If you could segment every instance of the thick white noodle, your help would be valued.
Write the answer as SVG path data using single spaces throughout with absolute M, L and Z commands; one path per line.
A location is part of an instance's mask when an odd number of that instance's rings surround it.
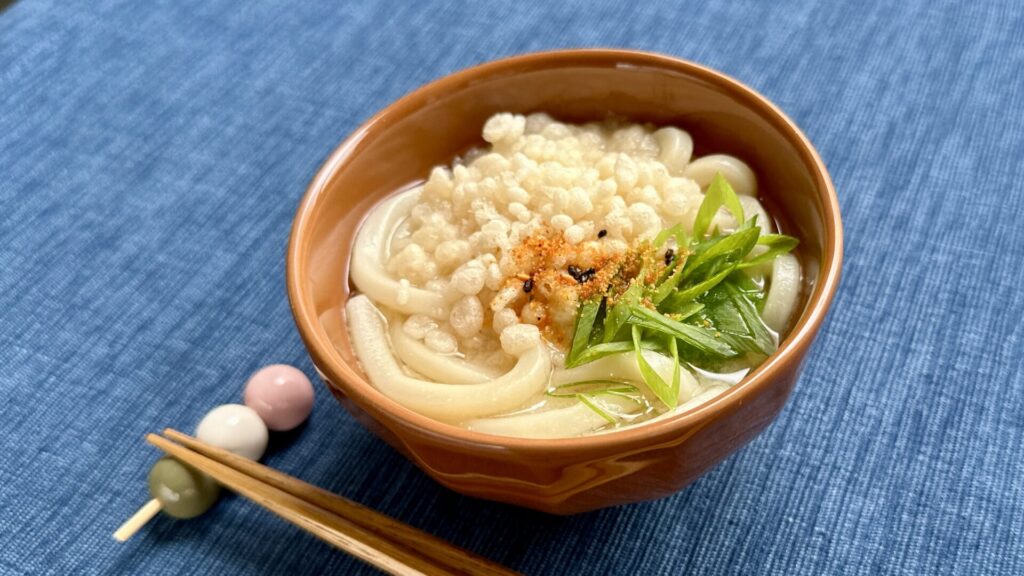
M 746 219 L 756 215 L 758 225 L 761 229 L 761 234 L 771 234 L 775 232 L 774 224 L 767 212 L 759 201 L 755 198 L 751 196 L 739 196 L 739 200 L 744 210 L 744 215 Z M 766 262 L 759 265 L 746 269 L 747 274 L 758 283 L 764 282 L 767 277 L 770 276 L 772 268 L 772 262 Z M 770 248 L 764 245 L 756 245 L 751 251 L 749 258 L 753 258 L 759 256 Z
M 745 220 L 757 215 L 757 225 L 761 230 L 761 234 L 773 234 L 775 229 L 773 222 L 761 203 L 754 196 L 737 196 L 743 210 Z M 720 231 L 731 233 L 737 229 L 739 224 L 726 208 L 721 208 L 712 221 L 712 228 L 717 227 Z M 765 247 L 755 247 L 754 256 L 768 248 Z
M 399 222 L 408 215 L 411 209 L 419 201 L 421 186 L 387 200 L 372 210 L 360 229 L 355 242 L 351 259 L 350 274 L 352 281 L 361 292 L 373 295 L 373 299 L 388 307 L 407 314 L 422 314 L 439 319 L 446 319 L 448 314 L 444 298 L 438 293 L 410 286 L 401 287 L 399 281 L 388 273 L 384 265 L 389 240 Z
M 705 191 L 717 172 L 721 172 L 737 194 L 748 196 L 756 196 L 757 192 L 756 176 L 746 163 L 731 155 L 717 154 L 702 157 L 690 163 L 683 171 L 682 176 L 694 179 Z
M 465 425 L 468 429 L 490 434 L 531 438 L 552 438 L 576 436 L 590 432 L 607 425 L 608 421 L 592 409 L 578 401 L 568 407 L 506 416 L 470 420 Z M 623 414 L 637 411 L 639 407 L 635 401 L 611 395 L 598 395 L 592 400 L 611 414 Z
M 744 196 L 740 195 L 738 199 L 744 210 L 744 217 L 748 219 L 756 215 L 757 217 L 757 225 L 761 230 L 761 234 L 772 234 L 775 230 L 773 222 L 771 218 L 760 202 L 754 196 Z
M 500 373 L 492 368 L 471 363 L 461 358 L 439 354 L 429 348 L 422 342 L 406 334 L 401 322 L 395 315 L 388 315 L 392 349 L 400 361 L 418 373 L 435 380 L 453 384 L 479 384 L 499 377 Z
M 465 424 L 468 429 L 499 435 L 539 438 L 570 437 L 592 432 L 606 425 L 607 421 L 592 409 L 581 402 L 577 402 L 567 407 L 527 413 L 473 420 Z M 646 389 L 633 352 L 607 356 L 576 368 L 556 370 L 551 376 L 551 385 L 557 386 L 592 380 L 609 379 L 633 382 Z M 637 404 L 630 399 L 609 395 L 597 395 L 593 399 L 613 414 L 628 414 L 637 410 Z M 671 381 L 674 364 L 670 358 L 652 351 L 643 351 L 644 357 L 656 372 L 667 382 Z M 680 399 L 689 399 L 702 390 L 690 371 L 680 369 Z M 648 397 L 653 401 L 654 395 L 647 390 Z
M 773 263 L 770 283 L 762 312 L 762 318 L 768 327 L 777 332 L 782 333 L 787 327 L 794 310 L 800 290 L 801 270 L 799 263 L 792 254 L 784 254 L 776 257 Z
M 628 352 L 606 356 L 586 364 L 569 369 L 556 370 L 552 375 L 551 384 L 556 386 L 578 382 L 603 379 L 622 380 L 634 383 L 646 389 L 634 353 Z M 672 359 L 656 352 L 646 350 L 641 353 L 651 366 L 666 383 L 670 383 L 673 375 L 674 363 Z M 684 368 L 680 369 L 680 400 L 685 400 L 699 392 L 700 387 L 693 375 Z M 655 398 L 652 393 L 647 395 L 653 402 Z
M 416 412 L 438 420 L 454 423 L 513 410 L 523 405 L 529 398 L 543 390 L 547 385 L 551 369 L 550 353 L 543 345 L 532 348 L 520 356 L 515 367 L 500 377 L 485 383 L 470 385 L 431 382 L 407 376 L 396 361 L 389 346 L 384 319 L 379 311 L 365 295 L 357 295 L 348 301 L 346 308 L 352 344 L 362 367 L 373 385 L 390 398 Z
M 718 385 L 713 385 L 705 388 L 686 402 L 679 405 L 674 411 L 675 413 L 684 412 L 700 405 L 720 394 L 729 388 L 728 386 Z
M 472 420 L 465 424 L 469 429 L 492 434 L 533 438 L 548 438 L 576 436 L 592 432 L 606 425 L 607 421 L 589 407 L 580 402 L 564 408 L 532 413 Z M 727 385 L 714 384 L 704 388 L 698 387 L 696 395 L 675 408 L 644 422 L 649 423 L 664 419 L 696 407 L 712 399 L 728 389 Z M 637 405 L 629 399 L 607 395 L 600 395 L 596 400 L 611 413 L 626 413 L 635 412 Z M 614 431 L 614 427 L 606 431 Z
M 693 147 L 692 137 L 685 131 L 672 127 L 666 127 L 655 131 L 653 135 L 659 146 L 659 160 L 668 170 L 672 176 L 681 176 L 692 157 Z
M 644 423 L 651 423 L 682 413 L 705 403 L 728 389 L 729 385 L 722 385 L 714 384 L 702 389 L 699 393 L 687 401 L 681 404 L 674 409 L 666 412 L 648 420 Z

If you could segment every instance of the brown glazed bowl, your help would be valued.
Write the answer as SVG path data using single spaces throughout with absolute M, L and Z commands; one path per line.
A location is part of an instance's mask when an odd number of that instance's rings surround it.
M 797 126 L 763 96 L 723 74 L 686 61 L 655 54 L 618 50 L 567 50 L 524 55 L 483 64 L 430 83 L 393 103 L 361 126 L 333 152 L 314 177 L 296 215 L 287 255 L 287 287 L 296 324 L 315 364 L 334 395 L 359 420 L 443 485 L 463 494 L 515 504 L 557 514 L 568 514 L 671 495 L 751 440 L 772 421 L 784 405 L 837 288 L 842 257 L 842 231 L 837 198 L 823 162 Z M 732 153 L 749 163 L 758 176 L 761 199 L 781 221 L 784 230 L 802 240 L 799 255 L 806 278 L 799 317 L 775 354 L 740 383 L 705 404 L 669 418 L 608 433 L 575 438 L 544 440 L 502 437 L 467 431 L 417 414 L 386 397 L 367 382 L 350 347 L 343 307 L 350 293 L 347 275 L 350 251 L 357 228 L 369 209 L 386 196 L 426 178 L 433 166 L 447 164 L 470 147 L 484 144 L 480 136 L 484 120 L 498 111 L 546 112 L 561 120 L 575 122 L 603 119 L 613 115 L 636 121 L 683 127 L 693 136 L 697 154 Z

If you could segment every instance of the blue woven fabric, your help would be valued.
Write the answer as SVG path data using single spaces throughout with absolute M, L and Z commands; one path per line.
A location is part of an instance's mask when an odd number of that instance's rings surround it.
M 300 432 L 274 441 L 266 462 L 530 574 L 1024 574 L 1024 230 L 1024 4 L 914 1 L 878 4 L 812 1 L 499 3 L 182 1 L 74 3 L 22 0 L 0 14 L 0 573 L 232 574 L 363 573 L 369 569 L 240 498 L 227 497 L 202 519 L 186 522 L 159 517 L 131 542 L 117 546 L 109 534 L 146 499 L 144 479 L 157 453 L 141 441 L 144 433 L 168 426 L 189 429 L 213 405 L 238 400 L 246 375 L 262 364 L 286 361 L 313 373 L 289 313 L 283 281 L 283 257 L 292 214 L 313 172 L 338 142 L 375 111 L 424 82 L 495 57 L 555 47 L 618 46 L 665 52 L 719 68 L 766 94 L 801 125 L 827 162 L 840 196 L 847 238 L 845 273 L 836 301 L 788 406 L 763 435 L 681 493 L 664 500 L 563 518 L 465 498 L 441 488 L 355 422 L 319 387 L 315 414 Z

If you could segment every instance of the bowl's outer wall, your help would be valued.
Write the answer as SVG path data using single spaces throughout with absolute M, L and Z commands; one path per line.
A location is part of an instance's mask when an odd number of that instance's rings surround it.
M 289 253 L 289 292 L 299 328 L 317 366 L 335 394 L 355 416 L 445 486 L 470 495 L 513 503 L 555 513 L 570 513 L 665 496 L 686 485 L 762 431 L 784 405 L 821 318 L 803 327 L 801 341 L 790 344 L 787 355 L 736 388 L 753 388 L 669 433 L 655 432 L 628 442 L 595 442 L 579 450 L 545 450 L 541 444 L 522 449 L 494 443 L 466 442 L 422 423 L 423 419 L 384 397 L 364 380 L 350 347 L 344 319 L 348 257 L 357 227 L 369 208 L 388 195 L 424 179 L 433 166 L 447 164 L 471 146 L 484 144 L 479 135 L 484 121 L 495 112 L 544 112 L 575 123 L 615 116 L 684 128 L 693 136 L 696 154 L 731 153 L 749 163 L 759 177 L 759 195 L 788 232 L 801 239 L 800 257 L 805 269 L 805 315 L 814 302 L 827 304 L 835 288 L 841 239 L 833 192 L 824 168 L 806 140 L 766 101 L 712 71 L 663 57 L 617 51 L 571 51 L 536 55 L 493 63 L 443 79 L 397 102 L 363 126 L 338 148 L 315 179 L 298 215 Z M 826 272 L 834 275 L 823 288 Z

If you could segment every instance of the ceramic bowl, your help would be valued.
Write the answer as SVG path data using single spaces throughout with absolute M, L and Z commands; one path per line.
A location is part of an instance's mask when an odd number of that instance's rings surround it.
M 661 55 L 621 50 L 567 50 L 524 55 L 486 63 L 437 80 L 396 101 L 363 124 L 332 153 L 314 177 L 296 214 L 287 255 L 287 287 L 296 324 L 314 363 L 335 397 L 359 420 L 441 484 L 465 495 L 511 503 L 557 514 L 568 514 L 666 496 L 681 489 L 750 441 L 773 421 L 786 401 L 837 288 L 842 257 L 842 234 L 838 202 L 826 168 L 810 142 L 790 119 L 764 97 L 728 76 L 700 65 Z M 700 407 L 652 423 L 585 437 L 543 440 L 490 436 L 439 422 L 410 411 L 377 391 L 365 378 L 351 350 L 343 306 L 349 296 L 348 263 L 354 236 L 368 210 L 386 196 L 425 179 L 433 166 L 449 164 L 458 154 L 483 143 L 479 133 L 486 118 L 499 111 L 548 113 L 563 121 L 580 122 L 619 116 L 635 121 L 683 127 L 694 137 L 695 154 L 730 153 L 746 161 L 758 175 L 760 197 L 785 231 L 799 237 L 805 283 L 796 323 L 775 354 L 740 383 Z

